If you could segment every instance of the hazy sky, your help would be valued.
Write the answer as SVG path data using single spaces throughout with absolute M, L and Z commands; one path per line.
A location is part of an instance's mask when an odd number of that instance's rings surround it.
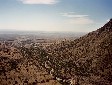
M 0 29 L 3 30 L 21 30 L 46 31 L 64 31 L 83 32 L 87 32 L 95 30 L 101 26 L 105 23 L 106 23 L 108 19 L 112 18 L 112 0 L 0 0 Z

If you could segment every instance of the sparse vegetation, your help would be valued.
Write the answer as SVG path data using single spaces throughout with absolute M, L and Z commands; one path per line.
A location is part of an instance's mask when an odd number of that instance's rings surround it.
M 66 40 L 62 41 L 59 43 L 53 42 L 55 41 L 49 43 L 45 42 L 46 41 L 39 43 L 33 42 L 33 40 L 26 40 L 26 42 L 23 38 L 24 41 L 14 40 L 9 43 L 9 41 L 0 43 L 0 85 L 16 85 L 14 84 L 21 85 L 25 84 L 28 85 L 111 85 L 112 83 L 112 18 L 109 22 L 99 29 L 90 33 L 89 33 L 84 36 L 74 40 Z

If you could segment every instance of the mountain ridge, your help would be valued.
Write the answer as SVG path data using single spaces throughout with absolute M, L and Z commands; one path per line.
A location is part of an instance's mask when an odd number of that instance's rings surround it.
M 100 28 L 95 31 L 89 33 L 84 36 L 80 37 L 80 38 L 73 41 L 64 41 L 60 44 L 56 45 L 52 45 L 49 49 L 47 47 L 47 49 L 51 51 L 47 51 L 48 54 L 49 52 L 54 59 L 56 64 L 55 66 L 53 67 L 57 66 L 57 63 L 56 63 L 57 61 L 59 65 L 58 66 L 61 66 L 62 69 L 59 68 L 59 70 L 60 72 L 63 68 L 65 72 L 64 73 L 60 73 L 60 76 L 65 76 L 65 75 L 72 78 L 73 77 L 77 75 L 78 77 L 79 78 L 79 76 L 82 76 L 82 78 L 86 78 L 84 77 L 89 76 L 88 83 L 87 82 L 88 81 L 82 81 L 79 79 L 79 81 L 80 85 L 84 85 L 82 84 L 86 82 L 87 83 L 85 85 L 91 84 L 94 85 L 110 85 L 112 84 L 111 80 L 112 76 L 112 71 L 111 73 L 112 67 L 111 69 L 112 63 L 112 19 L 110 19 L 110 21 L 104 25 L 104 26 Z M 93 81 L 94 79 L 92 75 L 95 75 L 93 76 L 97 78 L 95 79 L 97 80 Z M 66 69 L 69 68 L 69 69 L 66 73 Z M 94 83 L 90 83 L 89 81 L 93 82 Z M 52 62 L 54 63 L 53 59 Z M 62 65 L 65 64 L 65 66 Z M 97 81 L 98 80 L 100 81 Z M 97 83 L 99 84 L 96 84 Z
M 3 42 L 5 41 L 0 42 L 0 84 L 3 85 L 16 85 L 14 84 L 20 85 L 18 84 L 23 85 L 23 84 L 28 85 L 75 85 L 112 85 L 112 19 L 102 27 L 79 38 L 74 40 L 65 40 L 59 43 L 55 42 L 49 45 L 39 44 L 35 43 L 28 44 L 28 42 L 23 42 L 23 43 L 19 40 L 20 43 L 17 42 L 17 40 L 9 41 Z M 18 43 L 17 45 L 13 43 Z

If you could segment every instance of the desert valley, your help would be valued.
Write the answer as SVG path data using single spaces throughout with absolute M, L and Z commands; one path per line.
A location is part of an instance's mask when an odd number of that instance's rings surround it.
M 76 34 L 78 35 L 73 34 L 68 36 L 68 34 L 63 34 L 63 36 L 58 34 L 46 36 L 45 34 L 43 37 L 42 33 L 41 33 L 37 35 L 30 34 L 30 35 L 26 34 L 26 36 L 24 33 L 20 35 L 16 34 L 0 34 L 0 81 L 0 85 L 112 85 L 112 19 L 109 19 L 111 20 L 102 27 L 96 30 L 86 34 Z

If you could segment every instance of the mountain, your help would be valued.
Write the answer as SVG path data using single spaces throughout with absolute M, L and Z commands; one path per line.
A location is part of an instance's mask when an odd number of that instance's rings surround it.
M 50 43 L 38 43 L 34 42 L 30 44 L 28 44 L 27 40 L 23 43 L 24 39 L 17 38 L 12 40 L 6 41 L 8 40 L 1 40 L 0 43 L 0 85 L 112 85 L 112 19 L 109 19 L 111 20 L 102 27 L 79 38 L 74 40 L 65 40 L 61 42 L 55 42 L 48 44 Z M 20 45 L 17 44 L 21 43 L 20 44 Z
M 110 19 L 110 21 L 104 25 L 104 26 L 100 28 L 95 31 L 91 32 L 80 38 L 73 41 L 63 41 L 63 42 L 58 44 L 54 44 L 51 46 L 47 47 L 47 52 L 50 59 L 49 60 L 52 65 L 52 68 L 54 68 L 56 72 L 55 71 L 54 76 L 57 76 L 64 79 L 70 78 L 71 79 L 73 78 L 75 82 L 76 82 L 80 85 L 112 85 L 112 19 Z

